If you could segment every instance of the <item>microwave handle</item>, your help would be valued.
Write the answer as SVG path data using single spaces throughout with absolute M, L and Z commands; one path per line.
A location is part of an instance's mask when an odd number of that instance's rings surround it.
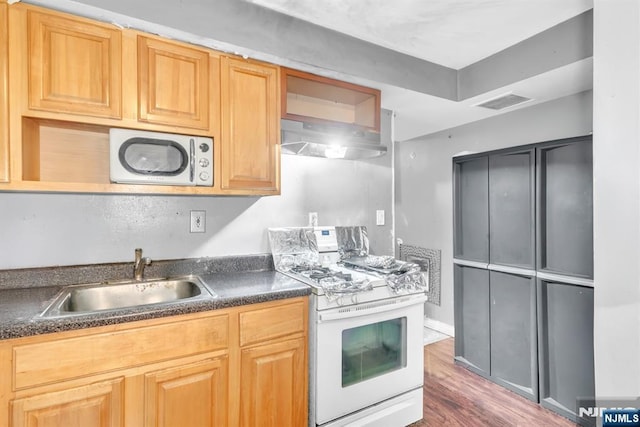
M 195 166 L 195 142 L 194 138 L 190 138 L 190 169 L 189 176 L 190 182 L 194 182 Z

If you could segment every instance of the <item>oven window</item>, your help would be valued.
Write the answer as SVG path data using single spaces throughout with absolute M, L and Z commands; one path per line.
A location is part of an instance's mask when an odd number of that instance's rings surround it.
M 407 317 L 402 317 L 349 329 L 343 330 L 342 335 L 342 386 L 346 387 L 389 372 L 402 368 L 406 366 L 406 333 Z

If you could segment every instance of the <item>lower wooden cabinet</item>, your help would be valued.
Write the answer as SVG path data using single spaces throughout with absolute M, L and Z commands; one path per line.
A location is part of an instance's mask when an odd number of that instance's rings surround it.
M 180 316 L 0 341 L 0 426 L 19 427 L 139 427 L 296 426 L 306 425 L 307 417 L 307 368 L 308 298 L 300 297 L 289 299 Z M 255 319 L 260 319 L 261 334 L 256 331 Z
M 298 397 L 307 395 L 305 379 L 296 373 L 306 372 L 305 353 L 306 343 L 303 338 L 261 345 L 251 348 L 243 349 L 241 353 L 241 414 L 240 425 L 248 427 L 256 426 L 295 427 L 306 425 L 307 419 L 306 404 Z
M 124 395 L 123 378 L 113 379 L 113 380 L 98 382 L 84 386 L 65 389 L 55 392 L 36 394 L 32 396 L 15 400 L 11 403 L 12 427 L 116 427 L 123 426 L 124 414 Z
M 210 427 L 227 425 L 227 415 L 226 392 L 228 369 L 227 357 L 223 356 L 215 359 L 150 373 L 145 375 L 145 415 L 144 426 L 149 427 L 190 426 Z

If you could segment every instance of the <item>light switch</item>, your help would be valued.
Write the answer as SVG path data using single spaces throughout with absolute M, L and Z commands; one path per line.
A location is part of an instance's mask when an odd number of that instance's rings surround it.
M 377 210 L 376 213 L 376 225 L 381 226 L 385 225 L 385 211 L 383 210 Z

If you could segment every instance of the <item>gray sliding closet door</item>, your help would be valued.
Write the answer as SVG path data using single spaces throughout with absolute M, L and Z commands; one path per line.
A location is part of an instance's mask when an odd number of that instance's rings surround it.
M 495 381 L 532 400 L 537 401 L 538 397 L 537 335 L 535 278 L 530 277 L 494 271 L 490 271 L 490 290 L 491 372 L 491 376 Z
M 489 254 L 488 239 L 489 229 L 488 214 L 488 159 L 486 156 L 466 160 L 454 163 L 454 257 L 468 260 L 488 262 Z
M 455 361 L 473 371 L 575 421 L 580 421 L 576 412 L 576 398 L 594 396 L 593 325 L 593 208 L 592 137 L 584 136 L 458 157 L 453 159 L 454 185 L 454 259 Z
M 535 185 L 534 170 L 535 155 L 533 149 L 521 151 L 509 152 L 489 156 L 489 254 L 490 263 L 531 269 L 535 269 L 535 212 L 534 208 L 535 198 Z
M 539 358 L 540 362 L 540 401 L 542 405 L 577 421 L 577 397 L 593 398 L 595 394 L 594 371 L 593 327 L 594 309 L 593 288 L 538 279 Z
M 593 278 L 593 206 L 592 143 L 590 138 L 573 142 L 545 146 L 538 149 L 538 225 L 539 231 L 538 248 L 538 270 L 578 277 Z
M 455 339 L 455 358 L 477 373 L 488 376 L 490 369 L 490 331 L 489 270 L 459 265 L 454 265 L 455 319 L 456 328 Z

